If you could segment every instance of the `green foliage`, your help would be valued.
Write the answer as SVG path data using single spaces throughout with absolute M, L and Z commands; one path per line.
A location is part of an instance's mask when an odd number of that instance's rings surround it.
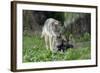
M 90 34 L 86 32 L 85 34 L 84 32 L 84 34 L 80 36 L 75 38 L 76 41 L 81 41 L 79 42 L 86 41 L 90 41 L 91 39 L 91 35 Z
M 80 15 L 84 15 L 82 13 L 78 13 L 68 12 L 64 12 L 64 20 L 66 21 L 65 25 L 67 25 L 74 22 L 77 18 L 79 18 Z
M 82 40 L 87 41 L 91 39 L 91 35 L 90 34 L 86 32 L 86 34 L 85 32 L 82 38 Z
M 48 50 L 45 48 L 45 44 L 43 39 L 38 36 L 30 36 L 30 37 L 25 35 L 23 38 L 23 62 L 37 62 L 52 61 L 56 61 L 71 60 L 75 60 L 90 59 L 91 58 L 91 54 L 89 44 L 84 47 L 74 48 L 70 48 L 63 53 L 59 52 L 55 53 L 50 52 L 50 50 Z

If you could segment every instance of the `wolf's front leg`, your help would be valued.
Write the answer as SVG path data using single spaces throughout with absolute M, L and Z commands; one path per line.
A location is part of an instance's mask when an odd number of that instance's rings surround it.
M 55 52 L 57 51 L 56 45 L 54 44 L 56 44 L 55 41 L 55 37 L 53 37 L 52 40 L 52 51 Z
M 52 37 L 49 37 L 49 41 L 50 51 L 53 51 L 52 42 Z
M 43 37 L 45 38 L 45 43 L 47 51 L 49 49 L 48 42 L 48 37 L 47 36 Z

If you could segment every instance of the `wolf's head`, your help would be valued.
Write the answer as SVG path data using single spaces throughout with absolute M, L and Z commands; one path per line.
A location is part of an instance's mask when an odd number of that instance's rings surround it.
M 57 37 L 59 37 L 61 33 L 62 27 L 62 25 L 60 21 L 56 20 L 55 19 L 52 23 L 52 30 Z

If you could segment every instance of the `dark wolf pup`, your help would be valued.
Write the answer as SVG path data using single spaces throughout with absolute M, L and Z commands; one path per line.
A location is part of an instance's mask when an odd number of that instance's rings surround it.
M 70 43 L 71 40 L 64 38 L 66 37 L 62 35 L 60 36 L 55 39 L 54 48 L 53 47 L 54 51 L 54 52 L 61 51 L 61 52 L 65 52 L 65 50 L 67 50 L 69 48 L 73 48 L 74 47 L 73 43 Z

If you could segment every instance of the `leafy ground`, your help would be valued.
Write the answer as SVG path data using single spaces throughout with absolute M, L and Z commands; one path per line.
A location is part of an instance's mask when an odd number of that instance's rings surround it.
M 56 61 L 71 60 L 75 60 L 90 59 L 91 57 L 90 44 L 89 40 L 87 43 L 87 41 L 83 42 L 79 42 L 75 43 L 78 45 L 76 46 L 78 47 L 72 48 L 67 49 L 64 53 L 59 52 L 55 53 L 51 53 L 50 50 L 46 50 L 44 40 L 42 39 L 38 36 L 24 36 L 23 39 L 23 62 L 37 62 L 52 61 Z

